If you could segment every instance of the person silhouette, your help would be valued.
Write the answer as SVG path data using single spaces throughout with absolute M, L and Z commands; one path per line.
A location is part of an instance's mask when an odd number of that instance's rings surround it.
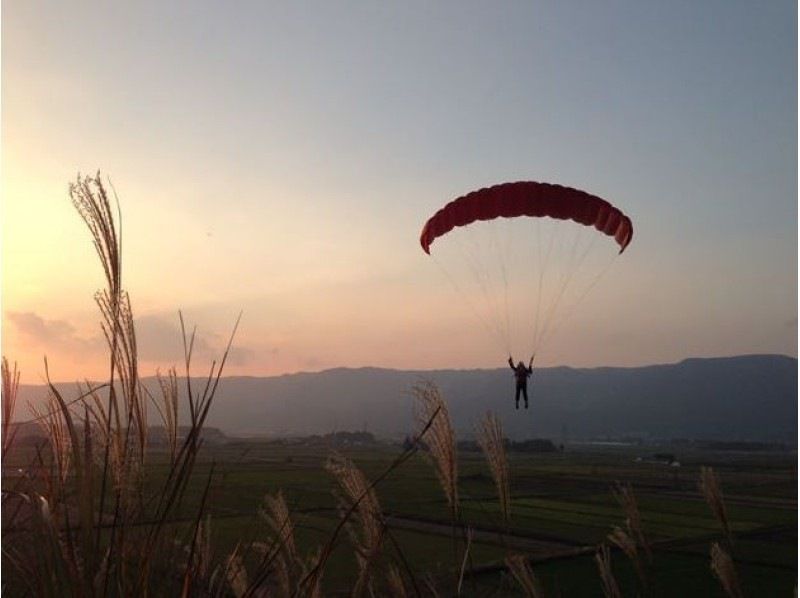
M 513 370 L 516 381 L 516 386 L 515 403 L 516 409 L 519 409 L 519 404 L 520 394 L 523 394 L 526 410 L 528 407 L 528 390 L 527 392 L 528 379 L 532 374 L 532 364 L 535 357 L 532 356 L 527 367 L 525 365 L 522 361 L 519 361 L 517 365 L 515 366 L 511 355 L 509 355 L 508 363 L 512 370 Z

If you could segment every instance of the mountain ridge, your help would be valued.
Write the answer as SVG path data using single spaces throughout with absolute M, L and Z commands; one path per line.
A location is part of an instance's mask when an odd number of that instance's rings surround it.
M 304 435 L 346 430 L 366 430 L 383 437 L 400 437 L 413 429 L 411 386 L 424 378 L 435 381 L 448 401 L 454 424 L 462 437 L 471 435 L 484 413 L 490 409 L 502 418 L 507 435 L 515 439 L 546 437 L 569 440 L 602 437 L 682 438 L 797 442 L 797 358 L 784 355 L 754 354 L 725 357 L 687 358 L 675 363 L 632 367 L 605 366 L 586 368 L 559 366 L 535 369 L 531 385 L 531 410 L 514 410 L 514 388 L 510 368 L 468 369 L 404 370 L 366 366 L 358 368 L 332 368 L 318 372 L 297 372 L 271 376 L 233 376 L 223 377 L 207 423 L 233 435 Z M 22 401 L 45 393 L 42 386 L 20 386 Z M 154 393 L 158 390 L 157 379 L 148 376 L 141 381 Z M 59 384 L 69 398 L 74 392 L 74 384 Z M 151 409 L 151 423 L 155 423 L 155 409 Z

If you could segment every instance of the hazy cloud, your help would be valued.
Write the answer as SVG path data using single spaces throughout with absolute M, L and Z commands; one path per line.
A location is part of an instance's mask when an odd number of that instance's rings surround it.
M 255 360 L 256 352 L 250 348 L 233 346 L 230 351 L 228 357 L 228 363 L 232 365 L 245 365 L 251 363 Z
M 7 312 L 8 320 L 13 324 L 18 332 L 30 342 L 52 351 L 68 351 L 97 354 L 106 350 L 105 340 L 99 333 L 94 336 L 81 336 L 74 325 L 65 320 L 48 320 L 33 312 L 13 312 Z M 183 361 L 183 343 L 179 324 L 161 316 L 153 315 L 147 315 L 135 318 L 135 327 L 140 361 L 178 363 Z M 221 359 L 227 340 L 212 332 L 204 333 L 198 330 L 194 339 L 193 356 L 202 361 L 209 361 L 213 359 Z M 240 366 L 250 363 L 255 359 L 255 352 L 248 347 L 233 346 L 228 356 L 228 364 Z M 190 328 L 186 334 L 192 333 Z
M 138 346 L 142 360 L 162 362 L 179 362 L 183 360 L 183 342 L 180 327 L 178 320 L 156 315 L 147 315 L 135 319 Z M 212 332 L 203 332 L 199 328 L 195 335 L 192 355 L 202 360 L 221 359 L 227 340 Z M 255 352 L 247 347 L 233 346 L 228 356 L 228 363 L 232 365 L 244 365 L 251 362 L 255 356 Z M 191 335 L 191 326 L 187 330 L 187 335 Z
M 135 318 L 135 327 L 137 335 L 137 342 L 141 359 L 148 361 L 167 361 L 176 362 L 183 357 L 183 343 L 179 325 L 163 317 L 152 315 L 147 315 Z M 211 350 L 203 336 L 198 335 L 195 339 L 193 351 L 197 354 L 207 354 Z M 191 333 L 190 329 L 187 334 Z
M 8 318 L 16 328 L 19 333 L 34 343 L 56 350 L 78 350 L 84 352 L 97 352 L 102 350 L 104 346 L 104 341 L 99 335 L 92 337 L 83 337 L 78 334 L 75 327 L 70 323 L 64 320 L 47 320 L 33 312 L 11 312 L 6 313 Z

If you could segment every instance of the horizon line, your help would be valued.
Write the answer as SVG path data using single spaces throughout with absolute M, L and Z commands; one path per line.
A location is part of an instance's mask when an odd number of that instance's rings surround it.
M 275 374 L 243 374 L 223 375 L 219 379 L 238 378 L 252 378 L 256 379 L 273 378 L 306 374 L 320 374 L 340 370 L 350 371 L 369 370 L 376 370 L 413 373 L 418 372 L 469 371 L 490 371 L 507 369 L 503 367 L 444 367 L 428 369 L 418 368 L 402 368 L 367 365 L 360 366 L 333 366 L 318 370 L 299 370 Z M 670 362 L 662 362 L 631 366 L 617 365 L 604 365 L 580 367 L 563 364 L 533 368 L 539 370 L 568 369 L 577 370 L 622 369 L 629 370 L 663 366 L 672 366 L 694 360 L 702 361 L 721 360 L 762 357 L 780 357 L 797 361 L 799 357 L 780 353 L 743 353 L 743 354 L 697 357 L 693 356 L 685 357 L 679 360 Z M 93 379 L 86 379 L 79 381 L 75 380 L 65 381 L 52 381 L 53 384 L 97 383 L 102 381 Z M 40 384 L 30 383 L 19 384 L 21 386 L 46 386 L 48 381 L 44 380 Z M 192 375 L 190 379 L 206 379 L 208 376 Z M 140 376 L 140 379 L 155 378 L 156 374 Z M 185 379 L 185 375 L 179 375 L 179 379 Z

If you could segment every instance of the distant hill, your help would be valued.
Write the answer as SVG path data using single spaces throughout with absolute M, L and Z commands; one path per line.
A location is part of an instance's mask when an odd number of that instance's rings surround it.
M 412 429 L 412 401 L 409 388 L 424 377 L 438 384 L 448 401 L 455 426 L 465 437 L 488 409 L 501 415 L 507 435 L 517 439 L 540 437 L 561 438 L 565 433 L 569 439 L 630 436 L 665 438 L 797 442 L 798 359 L 779 355 L 750 355 L 724 358 L 687 359 L 679 363 L 630 368 L 607 367 L 586 369 L 560 367 L 537 369 L 533 375 L 531 409 L 514 411 L 512 372 L 508 369 L 408 371 L 373 368 L 338 368 L 316 373 L 301 373 L 269 377 L 224 377 L 207 423 L 231 435 L 306 435 L 348 430 L 363 430 L 379 436 L 401 437 Z M 43 387 L 25 386 L 20 389 L 22 401 L 43 396 Z M 60 385 L 70 397 L 75 386 Z M 155 379 L 147 378 L 144 382 L 155 391 Z

